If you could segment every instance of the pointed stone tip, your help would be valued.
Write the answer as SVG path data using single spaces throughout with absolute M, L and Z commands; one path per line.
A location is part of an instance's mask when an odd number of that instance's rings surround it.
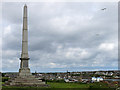
M 26 3 L 24 6 L 27 7 Z

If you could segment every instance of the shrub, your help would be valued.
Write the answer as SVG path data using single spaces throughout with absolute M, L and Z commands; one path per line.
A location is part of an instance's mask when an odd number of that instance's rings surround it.
M 2 77 L 2 82 L 8 81 L 9 78 L 7 77 Z

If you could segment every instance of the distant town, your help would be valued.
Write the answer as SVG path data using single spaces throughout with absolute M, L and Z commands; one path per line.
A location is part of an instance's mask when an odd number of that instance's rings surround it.
M 47 81 L 52 81 L 50 82 L 55 81 L 61 81 L 61 80 L 65 82 L 74 82 L 87 83 L 102 82 L 109 84 L 115 86 L 113 85 L 118 85 L 120 81 L 120 71 L 116 70 L 112 70 L 108 71 L 91 71 L 75 72 L 68 72 L 70 71 L 62 72 L 54 72 L 44 73 L 40 73 L 35 71 L 35 73 L 32 73 L 37 79 Z M 17 73 L 13 72 L 15 73 L 11 72 L 5 72 L 7 73 L 2 73 L 2 77 L 15 78 L 18 76 L 18 73 L 16 72 Z

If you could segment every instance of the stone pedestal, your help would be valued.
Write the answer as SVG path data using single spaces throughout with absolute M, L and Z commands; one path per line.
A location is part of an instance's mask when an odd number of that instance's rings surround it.
M 42 86 L 48 86 L 45 84 L 46 83 L 41 80 L 36 79 L 38 78 L 34 78 L 36 77 L 31 74 L 33 73 L 31 73 L 29 68 L 20 68 L 19 70 L 19 74 L 16 78 L 12 79 L 10 79 L 7 83 L 6 81 L 6 85 L 15 86 L 39 86 L 37 87 Z
M 11 79 L 7 82 L 6 81 L 6 85 L 15 86 L 48 86 L 45 84 L 46 83 L 41 80 L 37 80 L 39 79 L 35 78 L 36 77 L 31 74 L 33 73 L 30 73 L 30 69 L 29 68 L 25 68 L 23 69 L 19 69 L 19 76 L 18 74 L 17 78 Z
M 20 77 L 25 76 L 31 76 L 33 74 L 30 73 L 30 69 L 28 68 L 20 68 L 19 71 L 19 76 L 22 76 Z
M 19 77 L 12 79 L 14 80 L 10 80 L 6 83 L 8 83 L 8 85 L 15 86 L 45 86 L 45 82 L 44 82 L 41 80 L 36 79 L 33 75 L 28 75 L 30 76 L 17 76 Z

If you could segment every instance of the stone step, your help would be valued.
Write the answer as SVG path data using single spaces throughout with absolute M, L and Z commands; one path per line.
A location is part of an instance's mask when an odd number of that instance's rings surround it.
M 42 81 L 38 82 L 40 81 L 35 82 L 37 81 L 33 82 L 32 81 L 30 82 L 15 82 L 13 81 L 8 84 L 10 85 L 36 85 L 45 84 L 45 82 L 40 82 Z
M 18 79 L 18 78 L 14 80 L 11 81 L 41 81 L 43 80 L 33 79 Z
M 13 81 L 10 83 L 41 83 L 41 81 L 31 81 L 33 82 L 25 81 L 19 81 L 21 82 L 17 81 Z
M 39 80 L 36 78 L 16 78 L 13 80 Z
M 42 80 L 12 80 L 15 82 L 38 82 L 36 81 L 42 82 Z
M 31 75 L 26 76 L 24 75 L 22 76 L 18 76 L 17 78 L 11 79 L 7 82 L 6 81 L 6 85 L 24 85 L 22 86 L 27 85 L 39 85 L 44 84 L 46 83 L 41 80 L 37 80 L 39 79 L 35 78 L 35 76 Z
M 42 83 L 10 83 L 10 85 L 17 86 L 35 86 L 46 85 L 45 82 L 40 82 Z
M 31 75 L 27 76 L 19 76 L 16 78 L 35 78 L 35 76 Z

